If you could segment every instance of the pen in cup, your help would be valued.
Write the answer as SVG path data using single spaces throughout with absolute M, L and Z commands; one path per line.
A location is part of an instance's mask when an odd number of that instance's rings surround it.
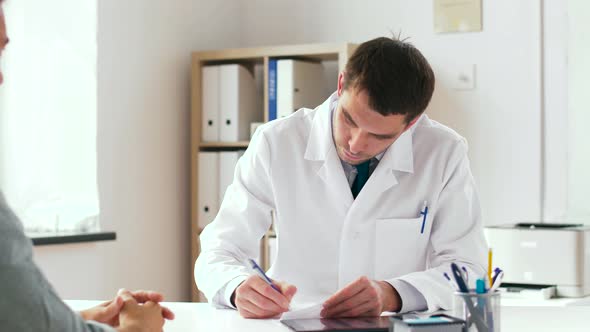
M 487 270 L 488 276 L 488 281 L 490 286 L 490 288 L 493 283 L 492 278 L 492 254 L 493 256 L 492 248 L 489 248 L 488 255 L 488 272 Z
M 461 268 L 463 276 L 464 279 L 468 287 L 469 287 L 469 276 L 467 268 L 464 266 L 461 267 Z
M 494 281 L 492 285 L 489 290 L 490 293 L 492 293 L 496 291 L 500 286 L 501 285 L 504 274 L 504 272 L 500 270 L 496 275 L 494 278 Z
M 467 306 L 468 311 L 471 315 L 471 317 L 476 326 L 479 331 L 486 331 L 488 327 L 487 326 L 482 316 L 475 307 L 469 296 L 469 289 L 463 278 L 461 270 L 455 263 L 451 263 L 451 271 L 454 278 L 461 293 L 466 294 L 463 298 L 464 302 Z

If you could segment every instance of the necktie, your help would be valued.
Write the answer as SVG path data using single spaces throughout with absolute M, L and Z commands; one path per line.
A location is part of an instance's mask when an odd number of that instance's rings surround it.
M 357 170 L 357 174 L 355 179 L 353 182 L 351 189 L 354 198 L 357 199 L 356 198 L 369 178 L 369 172 L 370 160 L 367 160 L 367 161 L 355 166 Z

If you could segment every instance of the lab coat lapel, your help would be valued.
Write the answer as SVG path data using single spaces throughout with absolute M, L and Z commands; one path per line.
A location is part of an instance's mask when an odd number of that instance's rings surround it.
M 318 107 L 312 125 L 304 157 L 307 160 L 314 161 L 322 164 L 317 171 L 318 176 L 325 182 L 326 186 L 332 188 L 336 199 L 342 202 L 347 208 L 351 206 L 353 202 L 353 198 L 340 160 L 335 149 L 332 135 L 330 106 L 337 94 L 334 94 Z

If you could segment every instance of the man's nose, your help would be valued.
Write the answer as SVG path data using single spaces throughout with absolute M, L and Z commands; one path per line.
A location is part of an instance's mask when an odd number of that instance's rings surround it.
M 349 151 L 354 154 L 356 154 L 365 150 L 366 146 L 366 139 L 363 134 L 359 129 L 356 129 L 351 131 L 351 135 L 348 144 L 349 142 Z

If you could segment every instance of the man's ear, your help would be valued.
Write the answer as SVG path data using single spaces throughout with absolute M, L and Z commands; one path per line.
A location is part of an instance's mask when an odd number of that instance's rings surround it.
M 409 130 L 419 119 L 422 114 L 422 113 L 420 114 L 414 118 L 411 122 L 407 124 L 406 128 L 403 130 L 405 131 Z
M 338 87 L 337 94 L 339 98 L 341 96 L 343 92 L 344 76 L 344 72 L 340 72 L 338 78 Z

